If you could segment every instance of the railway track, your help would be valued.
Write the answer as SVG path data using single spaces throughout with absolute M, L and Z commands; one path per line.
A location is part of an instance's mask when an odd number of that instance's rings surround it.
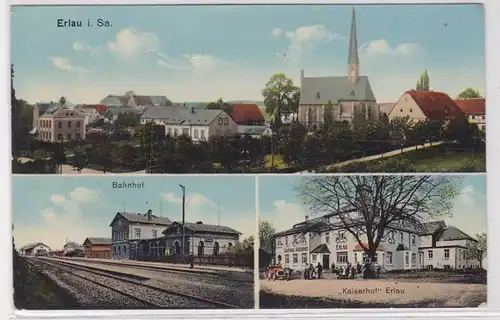
M 152 266 L 140 265 L 128 264 L 124 264 L 115 262 L 95 261 L 90 261 L 91 263 L 122 267 L 125 266 L 145 270 L 149 270 L 159 272 L 166 272 L 174 274 L 181 274 L 188 275 L 192 276 L 201 275 L 205 278 L 216 280 L 226 280 L 236 282 L 250 283 L 254 284 L 253 275 L 251 275 L 251 279 L 244 279 L 232 277 L 224 275 L 209 274 L 203 274 L 190 271 L 185 271 Z M 63 259 L 58 259 L 51 258 L 51 260 L 65 261 Z
M 116 293 L 137 301 L 152 308 L 169 308 L 169 297 L 173 296 L 194 302 L 198 309 L 225 309 L 242 308 L 239 306 L 235 305 L 196 296 L 177 291 L 161 288 L 144 283 L 132 278 L 125 276 L 119 276 L 92 267 L 77 265 L 66 262 L 56 260 L 36 259 L 29 259 L 27 262 L 40 269 L 45 265 L 58 270 L 69 274 L 72 276 L 105 288 Z M 144 296 L 153 297 L 153 299 L 148 299 L 138 296 L 140 292 Z M 188 308 L 192 308 L 193 303 L 189 303 Z

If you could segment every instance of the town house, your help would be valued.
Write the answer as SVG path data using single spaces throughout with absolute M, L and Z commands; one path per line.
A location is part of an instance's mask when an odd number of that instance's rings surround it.
M 416 123 L 427 120 L 433 120 L 448 121 L 464 115 L 457 105 L 446 93 L 434 91 L 425 91 L 409 90 L 404 92 L 393 106 L 388 115 L 389 119 L 398 118 L 403 118 L 407 117 Z
M 85 116 L 77 110 L 59 106 L 55 106 L 45 110 L 45 111 L 39 118 L 36 133 L 39 140 L 51 142 L 62 141 L 67 141 L 85 139 L 85 124 L 84 126 Z
M 156 124 L 165 126 L 165 134 L 174 137 L 181 135 L 189 136 L 194 141 L 208 140 L 211 136 L 220 136 L 235 135 L 237 132 L 237 124 L 227 113 L 222 110 L 208 109 L 199 109 L 183 107 L 178 107 L 172 106 L 170 107 L 160 107 L 148 108 L 141 116 L 141 125 L 152 121 Z
M 485 107 L 485 98 L 480 98 L 476 99 L 459 99 L 454 101 L 460 109 L 467 117 L 470 123 L 477 125 L 480 130 L 484 131 L 486 130 Z

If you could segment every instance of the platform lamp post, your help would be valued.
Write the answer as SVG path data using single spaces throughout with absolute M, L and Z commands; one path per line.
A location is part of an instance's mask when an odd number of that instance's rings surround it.
M 182 256 L 184 256 L 185 252 L 184 253 L 185 249 L 185 186 L 180 184 L 179 185 L 182 191 L 182 250 L 181 248 Z

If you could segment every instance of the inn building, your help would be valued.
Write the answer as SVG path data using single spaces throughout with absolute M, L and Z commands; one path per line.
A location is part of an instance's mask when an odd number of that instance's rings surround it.
M 384 270 L 400 270 L 425 268 L 454 269 L 460 269 L 468 267 L 479 267 L 479 262 L 467 259 L 466 250 L 468 243 L 476 240 L 460 230 L 452 226 L 447 226 L 444 221 L 426 222 L 420 229 L 399 225 L 393 225 L 388 227 L 377 249 L 373 262 Z M 338 217 L 322 217 L 311 219 L 306 217 L 305 221 L 295 224 L 292 228 L 275 234 L 276 248 L 276 261 L 285 267 L 300 271 L 310 264 L 316 265 L 320 263 L 325 269 L 330 269 L 333 263 L 336 267 L 345 267 L 350 263 L 354 265 L 358 263 L 363 264 L 367 256 L 363 249 L 353 235 L 348 232 Z M 362 232 L 358 232 L 358 236 L 365 247 L 368 247 L 366 236 Z M 356 221 L 355 217 L 350 221 Z

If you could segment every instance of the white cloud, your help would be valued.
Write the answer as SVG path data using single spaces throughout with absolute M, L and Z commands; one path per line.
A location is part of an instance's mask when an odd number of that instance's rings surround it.
M 58 204 L 62 203 L 67 200 L 66 199 L 63 195 L 57 194 L 55 194 L 51 196 L 50 199 L 54 204 Z
M 158 52 L 160 42 L 158 37 L 153 33 L 141 33 L 137 30 L 130 28 L 119 30 L 116 36 L 115 42 L 108 42 L 108 50 L 116 54 L 120 57 L 124 59 L 131 59 L 136 58 L 139 54 L 148 52 L 152 51 L 154 52 Z
M 88 51 L 92 53 L 94 53 L 100 48 L 98 47 L 93 48 L 87 43 L 83 41 L 75 41 L 72 46 L 75 51 Z
M 361 54 L 372 56 L 410 56 L 418 54 L 423 52 L 423 48 L 419 44 L 415 43 L 400 43 L 395 47 L 391 47 L 386 40 L 381 39 L 379 40 L 373 40 L 369 42 L 362 45 L 359 50 Z
M 18 224 L 14 225 L 13 235 L 17 249 L 26 244 L 40 241 L 46 244 L 53 250 L 62 249 L 66 239 L 82 243 L 86 237 L 94 236 L 97 237 L 110 237 L 110 233 L 109 226 L 105 223 L 99 223 L 95 224 L 86 219 L 78 203 L 73 200 L 69 200 L 62 195 L 55 194 L 49 198 L 56 205 L 41 210 L 39 218 L 28 220 L 23 224 Z
M 59 69 L 74 73 L 81 75 L 89 74 L 89 70 L 85 68 L 80 66 L 76 66 L 71 63 L 69 59 L 62 57 L 49 57 L 50 61 L 52 62 L 53 66 Z
M 208 55 L 195 54 L 193 55 L 188 56 L 189 61 L 194 68 L 198 70 L 211 70 L 215 68 L 217 64 L 217 60 L 215 57 Z
M 280 36 L 283 32 L 282 30 L 278 28 L 274 28 L 272 31 L 272 35 L 275 36 Z
M 99 195 L 99 192 L 94 190 L 82 187 L 77 187 L 69 194 L 71 199 L 78 202 L 89 202 L 97 199 Z
M 261 213 L 260 218 L 261 221 L 266 220 L 270 222 L 278 232 L 283 231 L 290 228 L 295 224 L 304 221 L 305 217 L 308 213 L 299 205 L 295 203 L 289 202 L 284 201 L 286 200 L 274 200 L 272 207 L 269 211 Z
M 323 25 L 313 25 L 309 26 L 303 26 L 298 28 L 294 31 L 284 33 L 286 37 L 290 42 L 289 49 L 289 53 L 299 53 L 303 51 L 305 47 L 320 42 L 326 42 L 331 41 L 337 39 L 341 39 L 345 38 L 342 35 L 332 32 Z M 274 29 L 273 32 L 274 35 Z

